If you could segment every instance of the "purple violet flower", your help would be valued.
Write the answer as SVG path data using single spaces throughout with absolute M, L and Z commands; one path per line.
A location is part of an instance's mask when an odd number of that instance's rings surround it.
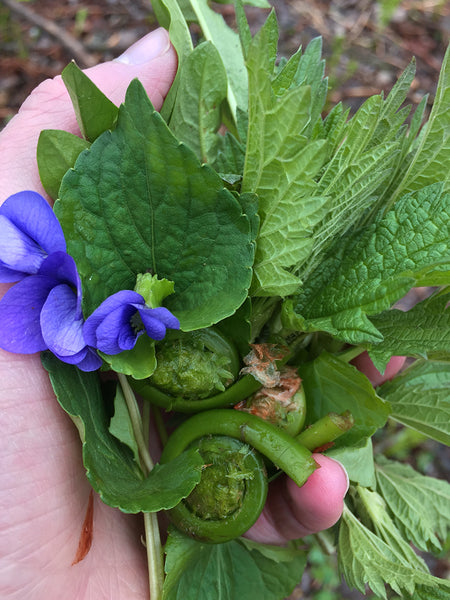
M 83 330 L 86 343 L 97 348 L 106 354 L 113 355 L 133 348 L 139 336 L 143 334 L 145 330 L 150 338 L 157 340 L 163 339 L 166 334 L 166 328 L 179 329 L 180 325 L 178 319 L 165 307 L 150 308 L 145 304 L 145 300 L 139 293 L 129 290 L 122 290 L 107 298 L 92 314 L 85 322 Z
M 0 302 L 0 347 L 14 353 L 30 354 L 48 349 L 64 362 L 75 364 L 83 371 L 98 370 L 102 361 L 93 348 L 86 345 L 83 336 L 83 318 L 81 308 L 81 284 L 74 260 L 65 252 L 66 246 L 62 229 L 51 208 L 42 196 L 34 192 L 27 191 L 10 196 L 0 208 L 0 282 L 19 282 L 8 290 Z
M 23 191 L 10 196 L 0 207 L 0 282 L 17 282 L 29 275 L 37 274 L 45 258 L 53 252 L 66 251 L 66 245 L 62 229 L 51 207 L 41 195 L 32 191 Z

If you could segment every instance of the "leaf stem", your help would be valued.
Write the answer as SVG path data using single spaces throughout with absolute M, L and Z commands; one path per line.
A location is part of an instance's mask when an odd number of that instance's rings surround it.
M 361 346 L 351 346 L 351 347 L 338 354 L 337 356 L 341 361 L 349 363 L 352 360 L 364 352 L 365 350 L 366 349 Z
M 146 542 L 148 565 L 150 596 L 151 600 L 161 600 L 164 577 L 163 555 L 156 513 L 143 513 Z M 142 420 L 136 398 L 131 388 L 125 375 L 118 373 L 119 382 L 120 382 L 129 413 L 136 442 L 138 446 L 142 469 L 146 475 L 151 471 L 154 466 L 145 439 Z
M 330 444 L 336 439 L 348 431 L 354 425 L 354 418 L 348 410 L 341 414 L 333 413 L 329 413 L 302 431 L 295 439 L 301 444 L 311 451 Z

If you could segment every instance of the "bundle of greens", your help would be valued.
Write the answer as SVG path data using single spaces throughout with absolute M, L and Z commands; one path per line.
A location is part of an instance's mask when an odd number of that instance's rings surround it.
M 235 1 L 238 34 L 203 0 L 152 0 L 160 24 L 168 29 L 179 56 L 178 74 L 160 114 L 154 110 L 139 80 L 130 83 L 124 104 L 116 108 L 73 63 L 63 73 L 84 138 L 61 131 L 43 130 L 37 150 L 42 184 L 55 201 L 54 214 L 41 207 L 40 218 L 52 232 L 48 240 L 23 225 L 23 230 L 37 241 L 41 254 L 33 254 L 33 266 L 13 267 L 21 279 L 0 303 L 11 324 L 2 334 L 1 346 L 19 352 L 49 349 L 41 355 L 59 402 L 79 428 L 87 477 L 104 502 L 127 513 L 144 513 L 152 600 L 181 598 L 282 599 L 292 591 L 305 569 L 306 553 L 301 539 L 281 547 L 252 542 L 242 537 L 264 507 L 268 482 L 283 471 L 300 487 L 316 467 L 310 452 L 319 449 L 344 464 L 351 482 L 341 520 L 321 539 L 337 551 L 340 572 L 352 588 L 414 600 L 442 600 L 450 595 L 450 583 L 433 576 L 410 544 L 422 551 L 440 551 L 445 543 L 450 514 L 450 486 L 373 452 L 372 437 L 390 419 L 448 446 L 450 439 L 450 321 L 448 309 L 450 274 L 450 53 L 445 55 L 432 112 L 425 121 L 426 97 L 412 114 L 404 102 L 415 73 L 412 61 L 387 97 L 371 96 L 352 117 L 340 103 L 324 116 L 328 87 L 319 38 L 287 59 L 277 59 L 278 28 L 274 11 L 253 38 L 240 0 Z M 400 356 L 409 356 L 408 366 L 378 388 L 349 361 L 368 355 L 380 374 Z M 156 466 L 147 449 L 151 409 L 165 446 Z M 433 288 L 432 294 L 406 312 L 392 306 L 418 285 Z M 167 510 L 172 522 L 167 542 L 164 575 L 156 516 Z M 40 202 L 29 191 L 2 210 L 6 220 L 23 223 L 12 212 Z M 27 288 L 40 297 L 40 319 L 17 305 Z M 117 387 L 103 383 L 102 370 L 117 373 Z M 189 23 L 199 24 L 202 38 L 194 48 Z M 267 8 L 265 0 L 250 0 L 247 4 Z M 27 325 L 28 338 L 15 335 Z

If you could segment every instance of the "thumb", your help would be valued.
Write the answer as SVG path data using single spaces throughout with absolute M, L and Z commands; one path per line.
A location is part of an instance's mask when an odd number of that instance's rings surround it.
M 39 134 L 44 129 L 62 129 L 79 135 L 79 130 L 72 105 L 62 79 L 58 77 L 43 82 L 36 88 L 23 104 L 19 112 L 8 124 L 0 135 L 0 180 L 2 184 L 0 188 L 0 204 L 11 194 L 27 189 L 31 189 L 45 195 L 40 183 L 36 161 L 36 150 Z M 117 105 L 123 101 L 127 87 L 133 78 L 139 78 L 147 92 L 155 108 L 159 110 L 175 76 L 177 65 L 176 53 L 170 42 L 167 31 L 161 28 L 148 34 L 132 46 L 114 61 L 107 62 L 88 69 L 85 72 L 103 92 L 107 96 Z

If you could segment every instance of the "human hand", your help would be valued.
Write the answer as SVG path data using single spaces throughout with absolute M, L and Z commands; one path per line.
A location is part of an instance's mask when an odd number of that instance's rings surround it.
M 0 351 L 0 405 L 2 440 L 0 451 L 2 468 L 1 479 L 1 553 L 0 597 L 35 600 L 64 598 L 80 600 L 91 597 L 97 600 L 141 600 L 148 597 L 148 581 L 145 550 L 140 540 L 142 527 L 139 518 L 125 515 L 103 504 L 96 494 L 92 496 L 93 528 L 87 524 L 84 533 L 84 520 L 90 504 L 90 488 L 82 465 L 80 441 L 76 429 L 56 401 L 46 373 L 37 354 L 26 356 Z M 79 133 L 71 102 L 60 77 L 42 83 L 25 102 L 19 113 L 0 134 L 0 203 L 12 194 L 24 190 L 33 190 L 44 194 L 40 181 L 36 161 L 36 147 L 40 130 L 50 128 Z M 173 80 L 178 60 L 165 31 L 160 29 L 139 41 L 117 60 L 90 68 L 87 73 L 109 98 L 118 105 L 123 100 L 128 83 L 137 76 L 143 83 L 155 107 L 160 108 Z M 88 550 L 89 529 L 92 529 L 92 546 L 83 560 L 73 565 L 81 541 L 80 550 Z M 1 284 L 1 296 L 7 290 L 7 284 Z
M 3 460 L 1 539 L 4 543 L 1 590 L 9 598 L 59 598 L 63 589 L 65 597 L 107 599 L 139 599 L 148 597 L 146 558 L 140 538 L 142 528 L 138 518 L 125 515 L 103 504 L 96 495 L 92 496 L 82 465 L 79 439 L 75 428 L 57 404 L 47 377 L 37 355 L 25 356 L 0 352 L 2 443 L 0 452 Z M 42 193 L 35 157 L 38 135 L 42 129 L 50 128 L 79 133 L 69 98 L 60 77 L 40 85 L 27 100 L 21 110 L 0 135 L 2 162 L 0 166 L 1 202 L 14 193 L 27 189 Z M 121 59 L 89 69 L 86 74 L 118 105 L 123 99 L 128 82 L 139 76 L 156 108 L 160 107 L 176 72 L 176 56 L 165 32 L 159 29 L 133 46 Z M 323 491 L 316 475 L 294 493 L 296 506 L 304 510 L 305 532 L 317 531 L 331 525 L 330 513 L 336 521 L 342 510 L 342 493 L 324 514 Z M 347 487 L 347 479 L 341 467 L 330 469 L 326 459 L 319 472 L 329 485 L 342 490 Z M 92 531 L 92 545 L 82 561 L 73 564 L 89 546 L 89 531 Z M 85 522 L 85 515 L 92 516 L 92 526 Z M 307 490 L 312 503 L 304 494 Z

